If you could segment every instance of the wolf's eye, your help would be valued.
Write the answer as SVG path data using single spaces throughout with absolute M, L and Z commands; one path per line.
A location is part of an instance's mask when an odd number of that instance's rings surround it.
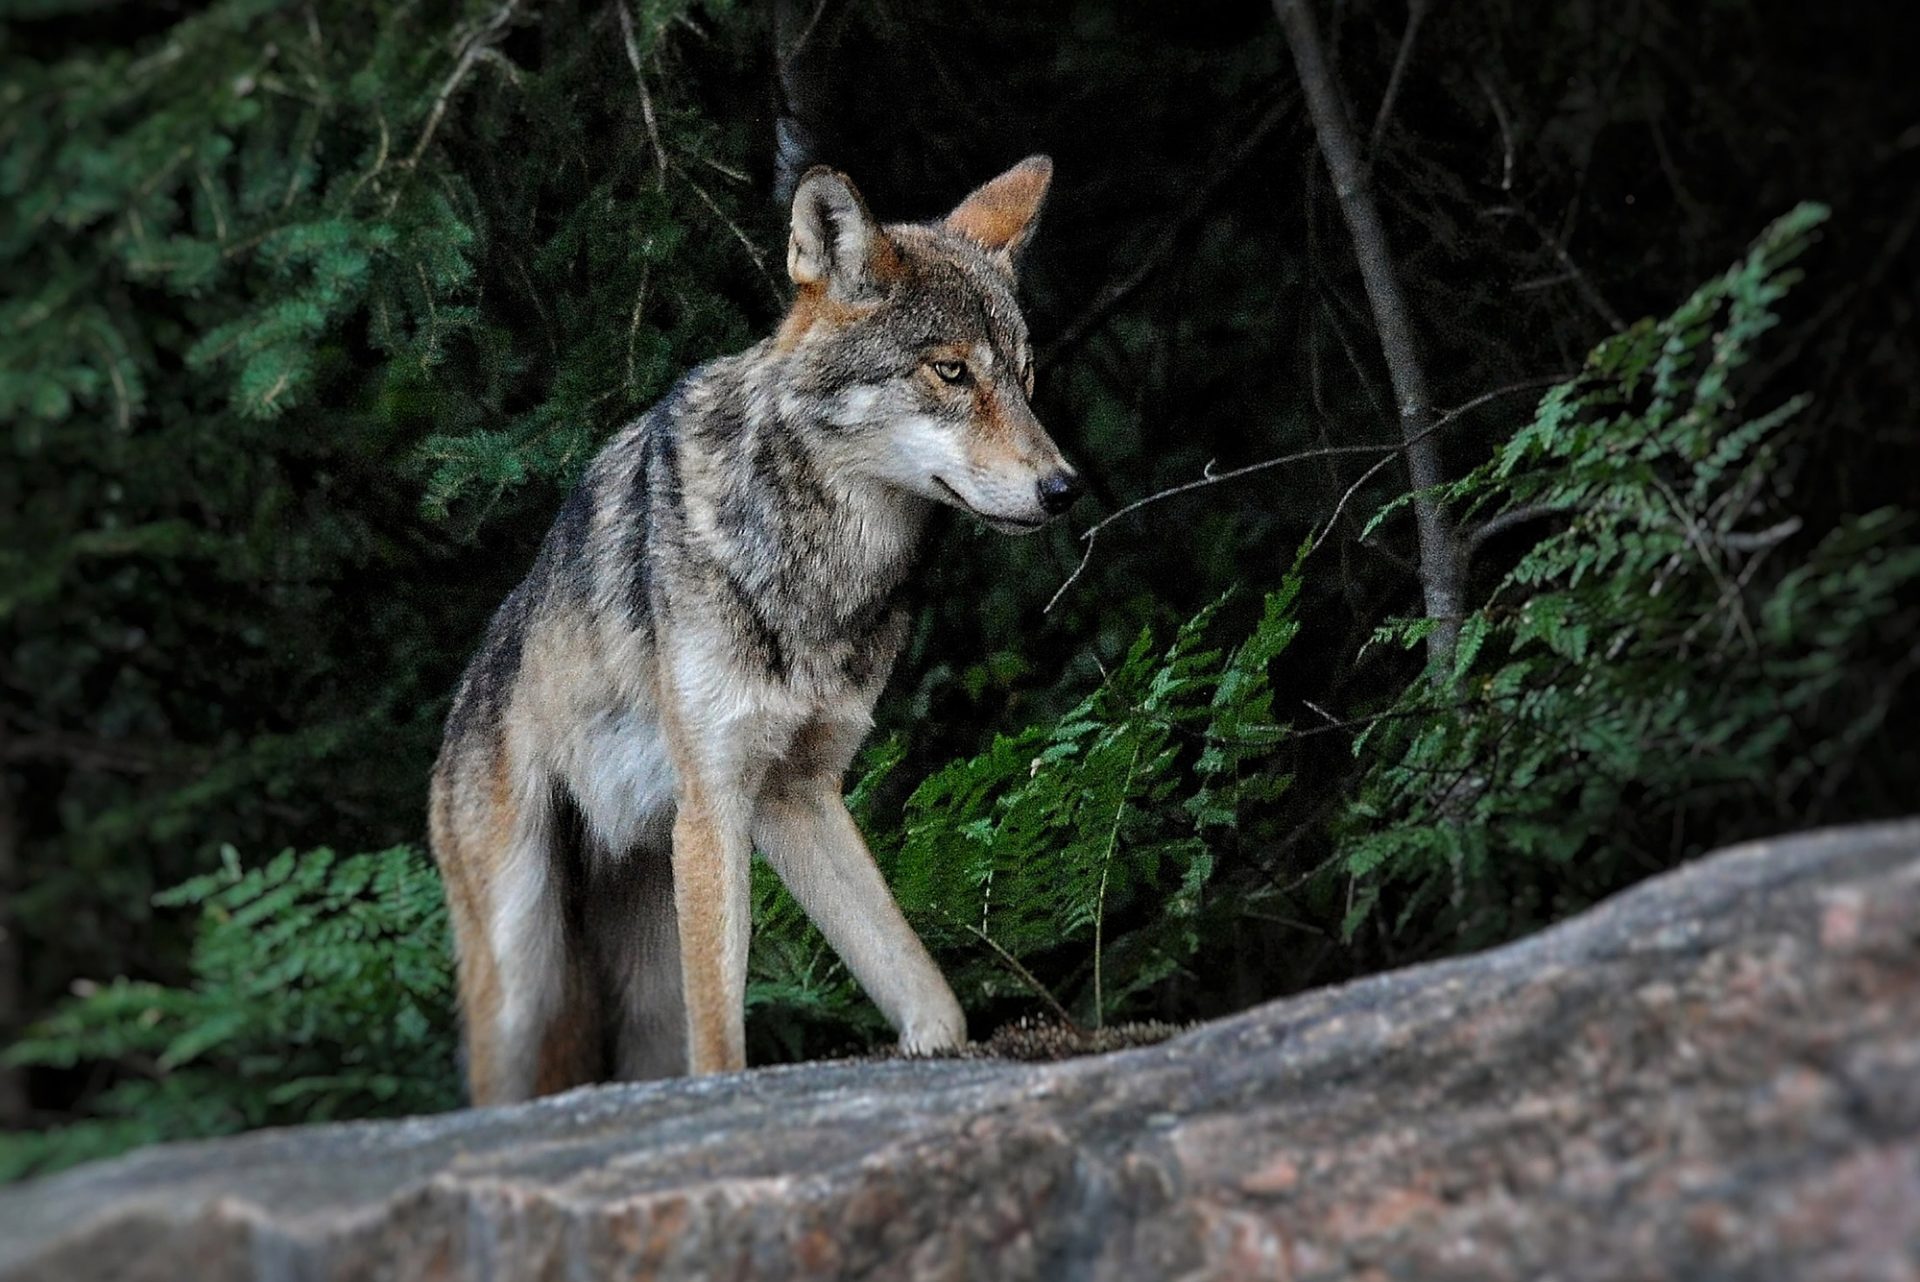
M 967 378 L 967 368 L 963 362 L 950 360 L 936 360 L 929 363 L 931 368 L 942 381 L 949 384 L 960 384 Z

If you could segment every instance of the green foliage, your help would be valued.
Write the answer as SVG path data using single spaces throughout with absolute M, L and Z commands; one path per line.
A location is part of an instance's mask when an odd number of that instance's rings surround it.
M 1739 264 L 1704 285 L 1666 320 L 1640 323 L 1598 347 L 1580 377 L 1546 393 L 1535 415 L 1489 462 L 1441 492 L 1466 511 L 1560 525 L 1531 545 L 1463 624 L 1453 667 L 1415 684 L 1355 747 L 1373 761 L 1347 819 L 1339 870 L 1360 884 L 1344 926 L 1351 935 L 1394 888 L 1401 891 L 1399 924 L 1437 905 L 1465 940 L 1494 938 L 1578 905 L 1718 807 L 1752 809 L 1771 801 L 1789 823 L 1812 770 L 1838 767 L 1887 707 L 1832 698 L 1920 572 L 1907 520 L 1892 509 L 1867 512 L 1796 544 L 1803 523 L 1787 509 L 1780 462 L 1804 396 L 1761 409 L 1748 401 L 1741 375 L 1755 360 L 1825 209 L 1804 204 L 1772 225 Z M 1426 633 L 1425 622 L 1385 626 L 1375 641 L 1411 646 Z
M 1268 666 L 1297 634 L 1298 578 L 1291 577 L 1266 599 L 1263 615 L 1245 640 L 1230 648 L 1215 643 L 1217 604 L 1184 625 L 1163 652 L 1144 631 L 1101 685 L 1060 717 L 996 739 L 986 751 L 939 768 L 911 793 L 896 824 L 881 823 L 866 802 L 901 759 L 897 744 L 874 753 L 852 799 L 896 895 L 977 1021 L 988 1011 L 1058 1005 L 1093 1026 L 1136 1010 L 1157 985 L 1191 961 L 1207 920 L 1231 909 L 1208 894 L 1216 853 L 1249 811 L 1278 799 L 1289 780 L 1268 770 L 1265 758 L 1285 732 L 1274 720 Z M 826 1025 L 844 1041 L 881 1028 L 819 937 L 769 874 L 758 885 L 752 1003 L 762 1010 L 767 1035 L 787 1048 L 804 1047 L 806 1025 Z
M 1068 949 L 1073 962 L 1055 996 L 1083 1019 L 1098 1025 L 1192 957 L 1214 859 L 1209 851 L 1238 821 L 1242 806 L 1273 800 L 1288 782 L 1250 763 L 1284 733 L 1273 721 L 1267 666 L 1296 635 L 1297 579 L 1268 598 L 1263 618 L 1246 642 L 1228 650 L 1208 642 L 1215 611 L 1209 608 L 1184 625 L 1162 655 L 1144 631 L 1101 687 L 1056 721 L 996 739 L 988 751 L 939 771 L 914 790 L 889 850 L 890 877 L 905 905 L 937 945 L 968 956 L 952 976 L 960 992 L 982 1000 L 1020 991 L 1023 979 L 1007 972 L 1001 953 L 1030 964 L 1055 949 Z
M 139 1067 L 93 1102 L 94 1119 L 44 1133 L 0 1137 L 0 1179 L 57 1167 L 155 1140 L 215 1135 L 258 1126 L 442 1110 L 460 1100 L 453 1057 L 450 940 L 438 877 L 419 850 L 406 846 L 342 858 L 327 850 L 284 852 L 263 866 L 242 872 L 230 847 L 222 869 L 190 880 L 159 897 L 161 906 L 199 910 L 191 986 L 117 980 L 86 991 L 5 1051 L 7 1065 L 61 1068 L 97 1061 Z
M 0 509 L 0 726 L 25 839 L 3 895 L 28 973 L 24 1008 L 43 1012 L 75 977 L 181 977 L 187 942 L 179 917 L 151 913 L 154 891 L 215 864 L 219 847 L 375 849 L 418 838 L 426 769 L 459 667 L 570 480 L 602 438 L 657 398 L 675 375 L 763 326 L 775 302 L 742 237 L 777 245 L 772 210 L 744 176 L 746 127 L 698 110 L 696 89 L 725 99 L 760 33 L 750 17 L 704 29 L 719 5 L 320 0 L 301 5 L 224 0 L 174 10 L 49 0 L 0 24 Z

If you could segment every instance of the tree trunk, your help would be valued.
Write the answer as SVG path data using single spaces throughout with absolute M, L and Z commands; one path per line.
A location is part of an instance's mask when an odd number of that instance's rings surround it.
M 1437 623 L 1428 640 L 1430 658 L 1440 664 L 1451 664 L 1463 611 L 1463 559 L 1452 519 L 1439 502 L 1422 492 L 1444 481 L 1434 429 L 1436 417 L 1394 263 L 1336 75 L 1327 64 L 1309 0 L 1274 0 L 1274 8 L 1293 56 L 1313 124 L 1354 247 L 1397 404 L 1411 484 L 1418 495 L 1413 502 L 1419 548 L 1419 572 L 1426 611 Z

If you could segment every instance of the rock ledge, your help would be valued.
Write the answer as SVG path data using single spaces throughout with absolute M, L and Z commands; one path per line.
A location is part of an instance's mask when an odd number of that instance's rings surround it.
M 716 1079 L 586 1090 L 520 1107 L 389 1122 L 314 1127 L 154 1149 L 0 1193 L 0 1278 L 176 1282 L 478 1279 L 993 1278 L 1920 1279 L 1920 820 L 1751 843 L 1649 882 L 1555 929 L 1506 948 L 1276 1002 L 1150 1048 L 1063 1063 L 895 1062 L 808 1065 Z

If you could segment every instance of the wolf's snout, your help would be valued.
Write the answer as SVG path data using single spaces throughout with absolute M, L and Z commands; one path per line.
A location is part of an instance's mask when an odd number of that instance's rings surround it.
M 1065 512 L 1083 492 L 1083 484 L 1079 475 L 1070 469 L 1062 469 L 1043 477 L 1038 483 L 1038 493 L 1041 506 L 1049 516 L 1057 516 Z

